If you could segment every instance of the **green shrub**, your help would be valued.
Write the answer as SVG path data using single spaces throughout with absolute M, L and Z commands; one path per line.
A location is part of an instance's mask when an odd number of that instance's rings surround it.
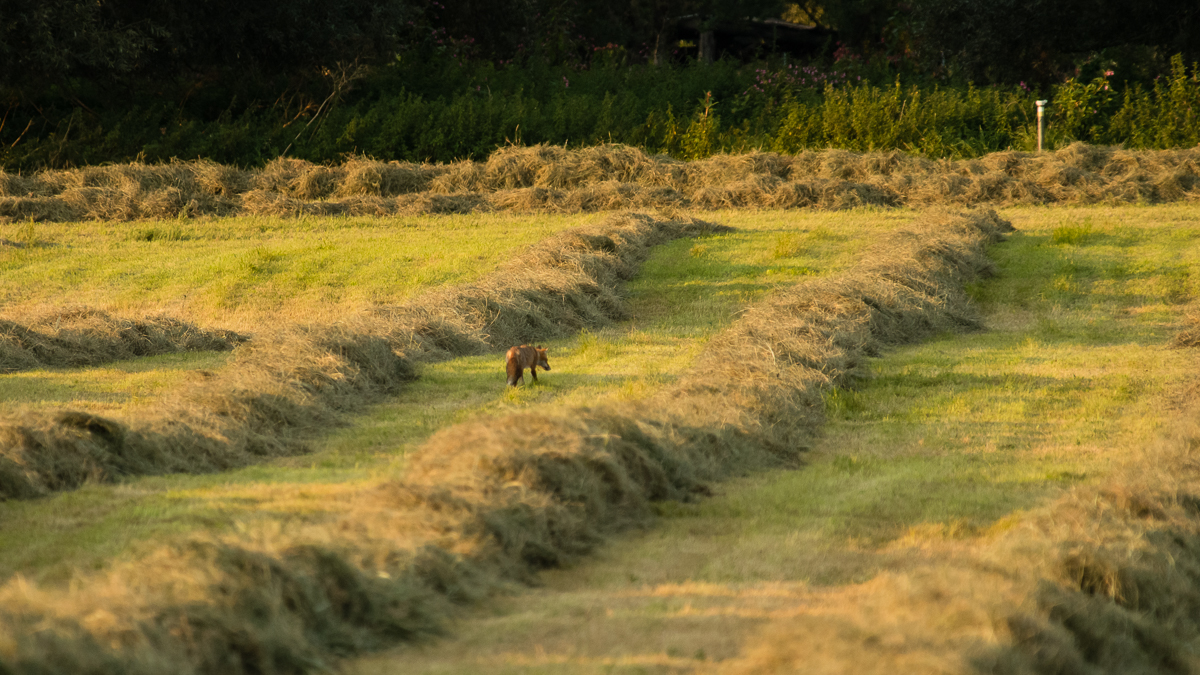
M 895 82 L 887 86 L 851 80 L 843 73 L 816 73 L 817 80 L 802 80 L 794 70 L 777 78 L 769 68 L 744 67 L 728 62 L 670 67 L 604 65 L 588 70 L 535 64 L 519 67 L 451 63 L 440 67 L 403 62 L 384 69 L 329 107 L 291 108 L 291 103 L 231 102 L 218 111 L 209 95 L 192 109 L 163 102 L 134 105 L 122 110 L 84 110 L 75 105 L 36 111 L 17 108 L 0 130 L 0 165 L 7 171 L 140 160 L 152 162 L 202 157 L 229 164 L 256 167 L 284 154 L 316 162 L 337 162 L 349 153 L 383 160 L 442 161 L 483 158 L 505 143 L 589 145 L 615 141 L 686 159 L 759 148 L 790 154 L 811 148 L 835 147 L 859 151 L 896 149 L 936 158 L 973 157 L 1002 149 L 1034 149 L 1034 93 L 1023 88 L 961 87 Z M 1176 55 L 1169 74 L 1152 83 L 1131 83 L 1118 93 L 1107 71 L 1089 81 L 1070 79 L 1050 90 L 1045 144 L 1051 149 L 1076 141 L 1154 150 L 1200 144 L 1200 64 L 1189 67 Z

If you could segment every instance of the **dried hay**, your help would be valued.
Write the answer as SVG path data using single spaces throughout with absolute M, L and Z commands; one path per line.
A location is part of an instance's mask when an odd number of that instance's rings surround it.
M 317 216 L 329 216 L 346 215 L 351 212 L 346 202 L 304 201 L 287 196 L 281 193 L 257 189 L 241 195 L 241 211 L 249 214 L 280 217 Z M 361 202 L 352 202 L 359 204 L 361 210 L 366 211 Z
M 1081 487 L 1048 507 L 1030 515 L 1022 525 L 987 551 L 987 564 L 1022 570 L 1026 605 L 1005 607 L 1009 639 L 995 649 L 994 662 L 1009 664 L 1004 672 L 1060 672 L 1065 663 L 1081 672 L 1192 672 L 1194 641 L 1200 637 L 1200 522 L 1197 518 L 1200 484 L 1192 454 L 1200 434 L 1193 421 L 1196 412 L 1193 400 L 1188 421 L 1158 448 L 1150 448 L 1137 467 L 1128 467 L 1106 485 Z
M 793 181 L 780 184 L 770 196 L 769 200 L 759 206 L 782 209 L 811 207 L 817 204 L 818 194 L 811 183 Z
M 249 190 L 253 184 L 252 173 L 204 159 L 186 163 L 187 168 L 191 171 L 200 190 L 209 195 L 224 197 L 228 198 Z
M 286 186 L 286 193 L 301 200 L 307 201 L 320 200 L 330 197 L 337 190 L 345 175 L 344 171 L 318 165 L 310 167 L 296 175 Z
M 491 190 L 506 190 L 535 187 L 560 187 L 552 184 L 561 171 L 554 166 L 568 162 L 571 154 L 564 148 L 550 145 L 526 146 L 506 146 L 498 149 L 488 158 L 483 167 L 485 185 Z
M 866 177 L 865 168 L 861 160 L 862 154 L 843 150 L 828 150 L 821 154 L 819 168 L 816 175 L 821 178 L 838 181 L 854 181 L 861 180 Z
M 341 197 L 360 195 L 387 197 L 410 194 L 428 190 L 435 170 L 417 164 L 394 162 L 385 163 L 363 158 L 352 158 L 339 167 L 344 176 L 337 188 L 336 194 Z
M 317 165 L 305 160 L 286 157 L 279 157 L 271 161 L 260 170 L 254 173 L 250 187 L 254 190 L 260 190 L 273 193 L 288 194 L 293 183 L 302 175 L 316 169 Z
M 497 190 L 488 196 L 488 204 L 495 210 L 526 212 L 539 211 L 562 212 L 560 205 L 563 199 L 563 193 L 540 186 Z
M 826 181 L 814 186 L 818 196 L 817 205 L 821 208 L 831 210 L 837 210 L 867 206 L 895 206 L 902 203 L 901 197 L 884 186 L 842 181 Z
M 67 203 L 57 197 L 0 197 L 0 217 L 18 220 L 41 222 L 68 222 L 82 219 L 84 211 L 76 206 Z
M 462 214 L 480 211 L 489 211 L 493 208 L 484 196 L 476 193 L 444 194 L 420 193 L 399 196 L 395 199 L 395 212 L 414 215 L 433 214 Z
M 72 308 L 52 311 L 33 318 L 25 325 L 0 319 L 0 372 L 49 367 L 82 367 L 138 357 L 186 351 L 223 351 L 232 349 L 247 338 L 234 332 L 221 330 L 207 331 L 170 317 L 122 318 L 87 308 Z
M 1031 159 L 1037 155 L 1029 153 L 1014 151 L 1002 151 L 988 154 L 978 160 L 989 170 L 1002 172 L 1010 176 L 1019 177 L 1023 174 L 1024 169 Z
M 485 172 L 483 166 L 470 160 L 465 160 L 441 167 L 430 179 L 429 190 L 432 194 L 440 195 L 484 192 Z
M 1053 153 L 1055 160 L 1067 166 L 1084 172 L 1093 173 L 1101 169 L 1108 164 L 1113 153 L 1113 148 L 1102 146 L 1095 146 L 1080 142 L 1075 142 Z
M 1081 485 L 1049 505 L 1022 515 L 975 549 L 960 549 L 919 570 L 883 575 L 864 585 L 846 587 L 817 598 L 795 621 L 778 622 L 721 671 L 732 673 L 771 673 L 813 669 L 831 672 L 893 672 L 898 669 L 929 672 L 1052 673 L 1188 673 L 1194 670 L 1194 645 L 1200 637 L 1200 482 L 1194 451 L 1200 443 L 1200 400 L 1194 387 L 1177 426 L 1153 446 L 1135 455 L 1105 483 Z M 1196 344 L 1191 327 L 1177 338 L 1177 347 Z
M 692 192 L 693 203 L 703 208 L 714 209 L 748 207 L 760 207 L 774 202 L 774 195 L 783 183 L 782 179 L 776 176 L 759 174 L 721 187 L 703 187 Z
M 651 157 L 640 149 L 618 144 L 604 144 L 597 146 L 587 147 L 577 151 L 577 159 L 572 186 L 606 182 L 635 183 L 650 186 L 672 186 L 681 181 L 686 163 L 662 155 Z
M 572 150 L 548 145 L 503 147 L 483 162 L 462 161 L 446 165 L 423 165 L 353 157 L 334 167 L 290 158 L 278 158 L 259 171 L 241 171 L 204 161 L 171 163 L 157 166 L 134 164 L 63 171 L 43 171 L 29 178 L 0 173 L 0 217 L 42 220 L 93 219 L 106 220 L 248 213 L 274 216 L 457 213 L 481 208 L 523 211 L 574 212 L 672 206 L 710 209 L 748 207 L 841 209 L 865 205 L 1004 205 L 1058 203 L 1080 204 L 1178 201 L 1200 199 L 1200 150 L 1133 151 L 1075 143 L 1058 151 L 1039 154 L 1005 151 L 963 161 L 934 161 L 896 151 L 859 153 L 843 150 L 805 151 L 791 157 L 760 151 L 685 162 L 622 145 L 609 144 Z
M 20 174 L 13 174 L 0 170 L 0 198 L 9 197 L 24 197 L 33 196 L 36 191 L 37 180 Z
M 415 376 L 411 362 L 393 352 L 383 340 L 332 329 L 296 329 L 260 337 L 237 348 L 232 365 L 216 374 L 203 373 L 185 390 L 159 404 L 153 412 L 121 422 L 73 411 L 15 414 L 0 421 L 0 457 L 21 468 L 19 476 L 10 470 L 0 482 L 0 500 L 38 496 L 48 491 L 74 489 L 87 480 L 111 481 L 125 475 L 220 471 L 306 450 L 302 437 L 335 424 L 339 414 L 356 408 Z M 36 357 L 63 357 L 78 361 L 94 354 L 73 351 L 74 343 L 62 338 L 40 353 L 31 348 Z M 134 347 L 145 348 L 144 343 L 131 338 Z
M 649 187 L 634 183 L 625 183 L 613 180 L 583 186 L 567 193 L 562 200 L 563 207 L 570 212 L 586 212 L 628 209 L 660 209 L 683 208 L 689 205 L 684 196 L 672 187 L 663 186 Z
M 776 153 L 755 151 L 737 155 L 719 154 L 706 159 L 689 162 L 686 166 L 686 185 L 693 190 L 723 186 L 732 183 L 738 183 L 760 177 L 770 179 L 787 179 L 791 171 L 791 163 L 784 157 Z

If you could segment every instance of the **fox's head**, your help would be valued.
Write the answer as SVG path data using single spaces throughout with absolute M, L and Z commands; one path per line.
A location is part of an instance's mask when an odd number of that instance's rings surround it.
M 547 354 L 548 348 L 534 347 L 537 353 L 538 363 L 538 367 L 539 367 L 546 371 L 550 370 L 550 366 L 548 365 Z

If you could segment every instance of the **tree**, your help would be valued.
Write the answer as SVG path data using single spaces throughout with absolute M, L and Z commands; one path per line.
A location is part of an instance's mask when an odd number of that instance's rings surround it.
M 1192 0 L 1158 0 L 1150 7 L 1139 0 L 920 0 L 912 5 L 910 28 L 925 63 L 934 69 L 944 63 L 958 67 L 966 77 L 981 82 L 1052 81 L 1073 70 L 1075 64 L 1084 55 L 1117 48 L 1140 47 L 1161 51 L 1164 56 L 1174 53 L 1200 54 L 1200 5 Z
M 118 23 L 107 23 L 103 3 L 75 0 L 0 0 L 0 85 L 10 97 L 19 96 L 54 85 L 60 85 L 73 76 L 93 77 L 108 74 L 120 75 L 132 73 L 144 57 L 155 48 L 155 38 L 162 35 L 160 27 L 145 21 Z

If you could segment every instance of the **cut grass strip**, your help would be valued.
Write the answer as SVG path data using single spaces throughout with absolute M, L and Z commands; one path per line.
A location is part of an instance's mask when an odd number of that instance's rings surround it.
M 330 654 L 358 650 L 431 631 L 442 601 L 472 601 L 499 579 L 519 578 L 587 551 L 605 531 L 649 517 L 648 501 L 683 496 L 704 489 L 702 479 L 793 459 L 811 433 L 820 388 L 853 376 L 854 353 L 882 341 L 914 338 L 962 323 L 969 314 L 960 284 L 986 267 L 981 251 L 1004 225 L 992 213 L 931 223 L 927 229 L 881 243 L 884 259 L 866 266 L 866 275 L 780 293 L 730 330 L 696 372 L 658 400 L 664 416 L 634 416 L 606 409 L 549 411 L 465 424 L 438 433 L 415 457 L 403 482 L 390 482 L 346 499 L 344 516 L 329 522 L 298 523 L 290 530 L 257 529 L 227 540 L 165 551 L 155 558 L 156 578 L 129 585 L 136 567 L 120 566 L 71 594 L 69 603 L 55 604 L 48 593 L 23 587 L 5 595 L 17 672 L 55 658 L 74 667 L 138 672 L 171 663 L 201 672 L 319 668 Z M 775 359 L 754 364 L 741 380 L 726 377 L 725 345 L 746 343 L 753 352 L 771 351 Z M 58 629 L 28 632 L 32 624 Z M 221 588 L 219 595 L 204 599 L 211 588 Z M 119 648 L 102 647 L 120 636 Z

